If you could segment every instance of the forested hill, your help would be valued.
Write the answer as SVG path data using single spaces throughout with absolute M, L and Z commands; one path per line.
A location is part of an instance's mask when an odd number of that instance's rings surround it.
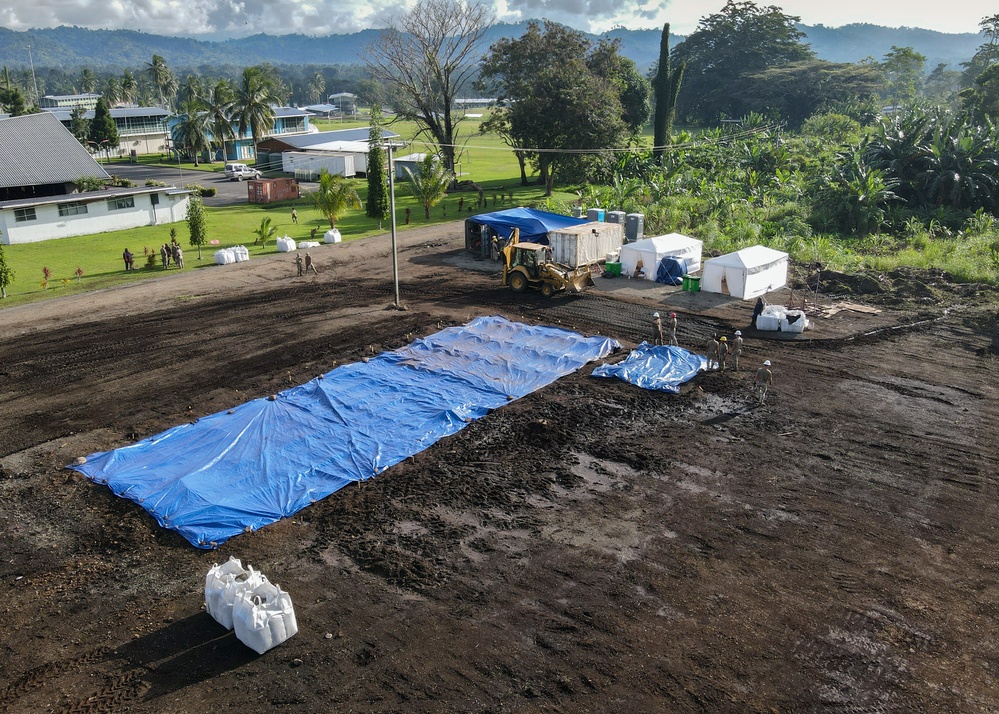
M 85 67 L 97 70 L 123 69 L 141 67 L 155 54 L 161 55 L 174 69 L 229 65 L 244 66 L 268 62 L 274 64 L 352 64 L 362 62 L 362 47 L 377 40 L 378 30 L 368 30 L 353 34 L 316 37 L 300 35 L 255 35 L 244 38 L 220 41 L 209 41 L 149 34 L 126 30 L 90 30 L 73 26 L 17 32 L 0 27 L 0 64 L 14 70 L 28 68 L 28 45 L 35 68 L 58 67 L 66 70 Z M 958 71 L 960 63 L 971 58 L 984 39 L 976 33 L 950 34 L 914 28 L 889 28 L 866 24 L 854 24 L 837 28 L 799 25 L 819 58 L 837 62 L 856 62 L 869 57 L 879 60 L 894 46 L 911 47 L 927 57 L 926 68 L 929 72 L 941 62 Z M 657 60 L 661 30 L 615 30 L 606 35 L 620 40 L 623 54 L 634 60 L 643 72 Z M 487 43 L 503 37 L 520 37 L 527 23 L 517 25 L 499 24 L 489 29 Z M 674 46 L 684 38 L 678 35 L 670 39 Z

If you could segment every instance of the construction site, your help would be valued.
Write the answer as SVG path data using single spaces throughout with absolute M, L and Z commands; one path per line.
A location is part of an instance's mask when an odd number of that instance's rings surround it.
M 114 712 L 274 711 L 399 712 L 986 712 L 999 702 L 996 568 L 999 474 L 994 448 L 999 418 L 999 291 L 987 285 L 958 283 L 939 271 L 849 275 L 791 264 L 786 286 L 765 292 L 769 304 L 807 316 L 808 329 L 754 329 L 752 288 L 763 261 L 739 278 L 740 263 L 704 256 L 701 284 L 717 279 L 721 293 L 641 279 L 649 260 L 582 256 L 556 274 L 517 270 L 514 252 L 543 261 L 555 251 L 531 242 L 494 247 L 485 232 L 471 245 L 465 225 L 456 223 L 407 231 L 399 236 L 397 306 L 388 235 L 312 248 L 318 274 L 297 277 L 292 253 L 193 270 L 81 296 L 0 310 L 0 532 L 2 607 L 9 634 L 0 645 L 0 712 Z M 174 435 L 242 416 L 250 403 L 277 409 L 310 384 L 347 410 L 363 398 L 333 377 L 376 368 L 386 355 L 412 357 L 421 346 L 484 324 L 559 331 L 600 349 L 536 385 L 533 368 L 492 403 L 446 408 L 447 429 L 372 463 L 357 458 L 359 438 L 312 426 L 306 435 L 280 421 L 252 433 L 261 461 L 241 460 L 248 480 L 324 449 L 333 464 L 354 459 L 360 473 L 321 493 L 285 494 L 294 508 L 217 532 L 180 525 L 144 497 L 117 491 L 100 454 L 127 455 Z M 205 610 L 205 572 L 232 557 L 262 571 L 293 600 L 298 632 L 263 655 L 246 646 Z M 741 369 L 700 371 L 671 393 L 594 375 L 652 339 L 654 313 L 677 313 L 679 346 L 699 356 L 713 334 L 744 336 Z M 378 444 L 416 430 L 424 398 L 401 392 L 390 415 L 369 388 L 363 396 L 386 420 L 368 429 Z M 763 406 L 753 401 L 753 379 L 764 360 L 772 363 L 773 383 Z M 192 458 L 192 447 L 172 451 L 171 462 Z M 291 445 L 277 457 L 266 450 L 277 441 Z

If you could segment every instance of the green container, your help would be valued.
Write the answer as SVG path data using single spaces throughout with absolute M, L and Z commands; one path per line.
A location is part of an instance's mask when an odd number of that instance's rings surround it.
M 689 291 L 690 287 L 690 275 L 682 275 L 681 291 Z
M 700 292 L 700 276 L 689 276 L 689 292 Z
M 611 276 L 621 276 L 621 262 L 607 262 L 604 269 L 607 274 Z

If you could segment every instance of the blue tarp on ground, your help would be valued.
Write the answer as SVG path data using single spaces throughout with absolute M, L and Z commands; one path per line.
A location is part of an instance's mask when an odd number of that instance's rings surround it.
M 680 385 L 690 380 L 700 371 L 706 369 L 707 361 L 705 357 L 690 352 L 680 347 L 668 346 L 655 346 L 643 342 L 631 352 L 625 360 L 619 363 L 600 365 L 591 372 L 593 377 L 617 377 L 625 381 L 645 389 L 678 393 Z
M 518 227 L 521 241 L 548 244 L 548 232 L 584 224 L 588 220 L 533 209 L 518 207 L 495 212 L 471 216 L 466 220 L 492 227 L 505 240 L 511 236 L 513 228 Z
M 172 429 L 123 448 L 91 455 L 83 465 L 70 465 L 97 483 L 105 483 L 118 495 L 139 503 L 164 527 L 176 530 L 196 547 L 213 548 L 243 531 L 254 530 L 287 516 L 353 482 L 370 478 L 515 398 L 523 397 L 617 348 L 616 341 L 555 328 L 531 326 L 495 317 L 482 317 L 462 327 L 450 328 L 368 361 L 339 367 L 309 382 L 276 395 L 276 399 L 261 398 Z

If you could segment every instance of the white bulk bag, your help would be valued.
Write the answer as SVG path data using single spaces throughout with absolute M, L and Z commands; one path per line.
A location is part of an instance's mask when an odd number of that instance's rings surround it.
M 247 248 L 243 245 L 239 245 L 232 249 L 236 262 L 243 262 L 249 260 L 249 252 Z
M 244 569 L 239 559 L 231 557 L 228 561 L 221 565 L 216 564 L 207 572 L 205 584 L 205 602 L 207 611 L 215 620 L 228 629 L 233 629 L 233 604 L 238 593 L 247 588 L 255 588 L 267 579 L 261 574 L 250 567 Z
M 291 252 L 296 250 L 296 244 L 295 240 L 286 235 L 286 236 L 277 239 L 277 252 Z
M 324 243 L 328 244 L 333 243 L 340 243 L 342 239 L 340 232 L 335 228 L 327 231 L 324 235 Z
M 254 588 L 246 588 L 239 591 L 234 602 L 232 615 L 235 635 L 241 642 L 260 654 L 280 644 L 297 633 L 298 627 L 290 595 L 265 579 Z
M 218 265 L 225 265 L 235 263 L 235 257 L 231 249 L 225 248 L 227 249 L 220 249 L 214 253 L 214 262 Z

